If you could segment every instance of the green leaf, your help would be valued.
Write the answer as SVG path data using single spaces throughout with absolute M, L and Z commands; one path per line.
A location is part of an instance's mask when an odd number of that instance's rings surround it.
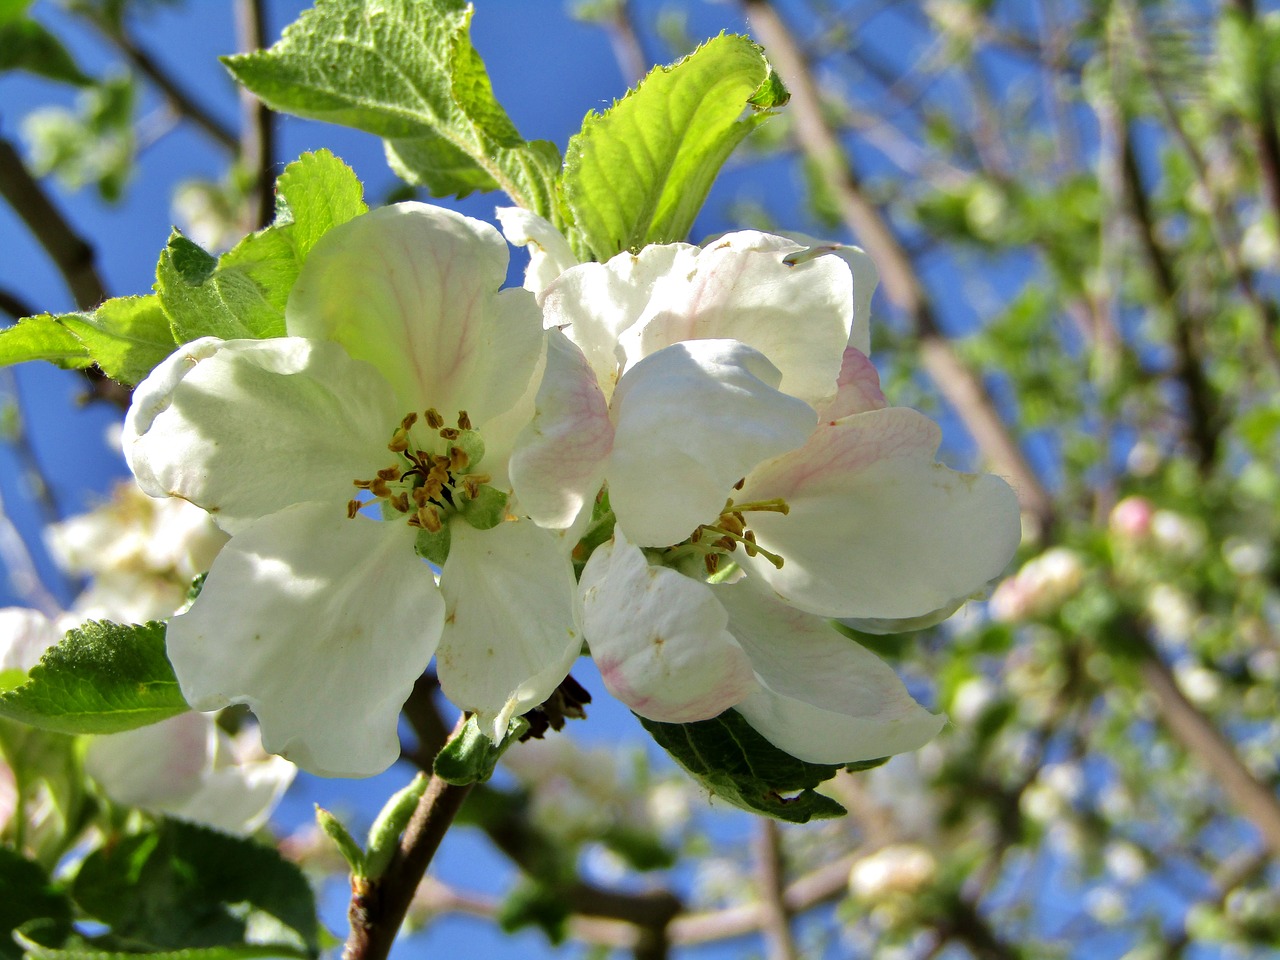
M 541 929 L 553 945 L 558 945 L 564 941 L 568 932 L 568 922 L 570 918 L 569 900 L 562 889 L 555 885 L 544 882 L 539 878 L 526 878 L 516 885 L 501 902 L 496 918 L 500 929 L 509 934 L 530 926 Z
M 337 817 L 317 804 L 315 807 L 317 823 L 325 834 L 333 841 L 346 862 L 353 877 L 366 876 L 364 852 L 347 829 Z
M 77 337 L 92 358 L 109 377 L 132 386 L 140 382 L 177 347 L 167 318 L 156 295 L 110 299 L 89 314 L 74 313 L 59 316 L 55 319 Z
M 228 339 L 283 336 L 285 331 L 283 312 L 266 298 L 262 287 L 242 270 L 217 270 L 217 260 L 194 243 L 175 231 L 159 260 L 155 287 L 175 340 L 183 344 L 207 335 Z
M 33 360 L 47 360 L 67 369 L 79 369 L 91 366 L 92 360 L 84 344 L 54 316 L 47 313 L 20 319 L 16 325 L 0 330 L 0 367 Z
M 501 756 L 528 728 L 528 722 L 522 717 L 513 718 L 501 743 L 495 745 L 472 715 L 467 721 L 462 730 L 445 745 L 434 761 L 434 773 L 455 786 L 487 781 L 492 775 Z
M 24 953 L 12 939 L 12 932 L 24 926 L 30 935 L 48 943 L 59 944 L 65 939 L 71 928 L 71 904 L 67 897 L 53 886 L 45 872 L 39 865 L 26 859 L 11 849 L 0 847 L 0 960 L 19 960 Z
M 80 751 L 75 737 L 36 728 L 0 717 L 0 759 L 13 773 L 17 819 L 11 823 L 10 832 L 20 841 L 18 845 L 48 869 L 54 869 L 69 846 L 76 841 L 93 807 L 86 797 Z M 38 811 L 39 816 L 30 816 L 26 811 Z
M 91 949 L 54 949 L 41 946 L 20 933 L 14 936 L 24 951 L 17 956 L 25 956 L 26 960 L 258 960 L 262 958 L 288 957 L 303 960 L 311 955 L 288 944 L 255 943 L 221 946 L 199 949 L 190 949 L 141 953 L 135 952 L 116 952 Z
M 690 724 L 669 724 L 640 718 L 640 722 L 656 741 L 686 770 L 715 795 L 740 808 L 789 822 L 804 823 L 810 820 L 842 816 L 847 811 L 835 800 L 815 792 L 813 788 L 834 776 L 843 766 L 808 763 L 795 758 L 772 745 L 733 709 L 714 718 Z
M 385 138 L 391 167 L 409 182 L 426 185 L 434 194 L 463 196 L 474 190 L 503 189 L 520 205 L 556 221 L 560 215 L 553 192 L 561 161 L 555 146 L 544 141 L 525 142 L 495 98 L 485 69 L 469 38 L 470 7 L 461 0 L 387 0 L 375 6 L 359 0 L 317 0 L 269 50 L 223 58 L 226 66 L 239 81 L 275 110 L 358 128 Z
M 429 778 L 421 772 L 416 775 L 410 784 L 396 792 L 383 807 L 368 832 L 367 847 L 361 870 L 355 872 L 364 877 L 377 878 L 384 873 L 397 849 L 400 839 L 429 784 Z
M 71 891 L 76 902 L 87 914 L 112 927 L 113 934 L 159 950 L 243 945 L 245 922 L 242 911 L 231 906 L 246 904 L 272 916 L 297 933 L 310 953 L 317 949 L 318 926 L 314 895 L 299 867 L 283 859 L 275 848 L 182 821 L 164 820 L 155 829 L 121 838 L 89 855 L 82 864 Z
M 14 16 L 0 19 L 0 72 L 11 70 L 23 70 L 52 80 L 83 86 L 93 84 L 93 79 L 82 72 L 59 40 L 38 22 L 27 17 Z
M 119 732 L 151 724 L 188 710 L 165 652 L 165 624 L 127 625 L 91 621 L 67 633 L 63 640 L 44 654 L 23 685 L 0 695 L 0 715 L 47 730 L 71 734 Z
M 747 134 L 787 100 L 787 94 L 756 44 L 742 36 L 721 34 L 672 66 L 654 69 L 637 88 L 603 114 L 588 114 L 581 131 L 569 141 L 562 188 L 574 221 L 590 251 L 599 261 L 646 244 L 685 240 L 723 162 Z
M 183 344 L 201 336 L 266 338 L 285 335 L 285 309 L 290 291 L 310 250 L 327 231 L 366 212 L 362 186 L 352 169 L 326 149 L 306 154 L 287 166 L 276 183 L 277 217 L 271 225 L 249 236 L 218 259 L 175 232 L 157 267 L 157 290 L 176 339 Z

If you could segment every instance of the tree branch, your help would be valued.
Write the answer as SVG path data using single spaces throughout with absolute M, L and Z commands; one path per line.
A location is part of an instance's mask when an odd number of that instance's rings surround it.
M 351 899 L 348 912 L 350 931 L 343 953 L 343 960 L 386 960 L 417 888 L 444 836 L 471 790 L 472 785 L 458 786 L 446 782 L 433 774 L 390 863 L 382 874 L 375 878 L 353 878 Z
M 6 139 L 0 139 L 0 192 L 32 233 L 60 272 L 79 309 L 92 310 L 107 297 L 104 285 L 97 271 L 94 248 L 79 236 L 47 196 L 40 184 L 29 172 L 18 153 Z
M 246 229 L 252 231 L 266 226 L 273 221 L 275 213 L 275 200 L 273 186 L 273 169 L 275 149 L 275 130 L 274 113 L 255 95 L 241 86 L 239 93 L 241 112 L 241 130 L 239 142 L 239 159 L 244 168 L 253 175 L 252 202 Z M 265 39 L 265 21 L 264 0 L 236 0 L 236 18 L 238 45 L 241 52 L 251 52 L 263 48 Z
M 780 829 L 775 821 L 763 817 L 757 825 L 755 841 L 757 880 L 760 899 L 759 914 L 770 960 L 798 960 L 799 956 L 790 926 L 791 917 L 785 902 L 785 878 L 782 858 Z
M 919 343 L 922 364 L 946 400 L 953 407 L 994 469 L 1011 479 L 1024 509 L 1045 532 L 1052 524 L 1055 509 L 1051 497 L 992 402 L 977 375 L 964 364 L 938 324 L 936 314 L 913 262 L 881 213 L 866 196 L 840 142 L 822 114 L 816 82 L 791 33 L 767 0 L 742 0 L 753 28 L 791 91 L 791 107 L 798 143 L 817 167 L 839 205 L 844 221 L 878 265 L 888 298 L 908 315 Z

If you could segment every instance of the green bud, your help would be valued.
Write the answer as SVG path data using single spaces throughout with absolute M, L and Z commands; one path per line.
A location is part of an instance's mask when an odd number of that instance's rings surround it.
M 365 876 L 365 857 L 358 844 L 338 818 L 317 804 L 315 808 L 317 823 L 325 834 L 334 841 L 339 851 L 348 865 L 353 876 L 360 877 Z
M 393 794 L 386 803 L 370 828 L 365 859 L 365 876 L 375 880 L 386 870 L 398 846 L 400 837 L 412 816 L 430 780 L 425 774 L 419 773 L 410 784 Z
M 528 722 L 522 717 L 513 718 L 501 742 L 497 745 L 481 730 L 474 716 L 467 720 L 461 731 L 447 743 L 437 756 L 434 765 L 434 772 L 445 781 L 458 786 L 489 780 L 500 757 L 528 728 Z

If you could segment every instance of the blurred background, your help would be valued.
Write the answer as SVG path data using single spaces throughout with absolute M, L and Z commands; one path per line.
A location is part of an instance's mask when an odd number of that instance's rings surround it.
M 602 110 L 646 72 L 724 30 L 752 34 L 791 89 L 791 104 L 750 138 L 719 178 L 692 240 L 743 226 L 801 232 L 863 245 L 880 267 L 872 350 L 890 402 L 922 409 L 944 425 L 946 462 L 1005 475 L 1024 505 L 1024 544 L 1006 580 L 941 626 L 911 635 L 859 638 L 899 668 L 915 694 L 952 721 L 927 749 L 828 784 L 850 816 L 802 826 L 767 824 L 713 802 L 669 762 L 584 665 L 574 675 L 595 697 L 587 721 L 511 752 L 495 780 L 473 798 L 425 882 L 397 956 L 879 958 L 1116 958 L 1162 960 L 1280 956 L 1278 760 L 1280 741 L 1280 316 L 1276 303 L 1280 250 L 1280 11 L 1252 0 L 834 0 L 733 2 L 478 0 L 471 30 L 498 95 L 524 136 L 566 144 L 588 110 Z M 358 171 L 371 205 L 413 195 L 389 173 L 376 137 L 268 113 L 240 97 L 216 57 L 273 42 L 306 5 L 298 0 L 7 0 L 0 16 L 0 320 L 91 308 L 105 297 L 148 292 L 171 227 L 218 251 L 271 218 L 273 177 L 302 152 L 327 147 Z M 114 604 L 181 601 L 185 570 L 144 536 L 175 537 L 118 484 L 128 476 L 114 439 L 128 397 L 112 384 L 43 364 L 0 369 L 0 605 L 100 616 Z M 328 781 L 301 774 L 271 822 L 270 835 L 315 878 L 331 929 L 343 934 L 347 887 L 340 861 L 312 827 L 315 802 L 362 828 L 414 771 L 411 748 L 406 760 L 372 781 Z M 504 198 L 488 195 L 440 202 L 487 221 Z M 520 283 L 524 255 L 513 253 L 511 283 Z

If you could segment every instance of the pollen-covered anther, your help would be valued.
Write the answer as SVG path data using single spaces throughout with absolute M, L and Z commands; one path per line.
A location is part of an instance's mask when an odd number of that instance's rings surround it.
M 466 469 L 470 462 L 470 458 L 466 452 L 457 446 L 451 446 L 449 453 L 449 468 L 453 473 L 458 473 Z
M 360 501 L 353 499 L 348 501 L 347 508 L 347 513 L 348 519 L 354 519 L 363 505 Z
M 464 410 L 460 410 L 458 416 L 457 421 L 457 425 L 460 430 L 469 430 L 473 429 L 468 413 Z
M 387 446 L 390 451 L 398 453 L 404 452 L 408 447 L 408 432 L 403 428 L 397 428 L 394 432 L 391 440 Z
M 428 504 L 418 508 L 414 516 L 409 521 L 411 525 L 420 527 L 434 533 L 441 531 L 442 523 L 438 511 L 434 505 Z
M 391 491 L 387 481 L 380 476 L 369 482 L 368 488 L 373 495 L 378 498 L 385 498 L 391 495 Z
M 386 481 L 399 481 L 402 476 L 402 472 L 398 465 L 394 465 L 382 469 L 377 472 L 377 477 Z
M 424 412 L 427 424 L 432 430 L 437 430 L 444 426 L 444 419 L 435 408 L 431 408 Z
M 746 528 L 745 521 L 741 513 L 734 512 L 725 514 L 720 517 L 718 524 L 720 528 L 733 535 L 741 536 Z
M 440 438 L 451 441 L 456 440 L 460 437 L 461 431 L 455 428 L 443 428 L 438 431 Z
M 713 575 L 718 571 L 719 561 L 720 554 L 716 553 L 709 553 L 704 556 L 704 564 L 708 574 Z
M 395 510 L 401 513 L 410 513 L 409 497 L 408 492 L 402 492 L 389 498 L 388 501 Z

